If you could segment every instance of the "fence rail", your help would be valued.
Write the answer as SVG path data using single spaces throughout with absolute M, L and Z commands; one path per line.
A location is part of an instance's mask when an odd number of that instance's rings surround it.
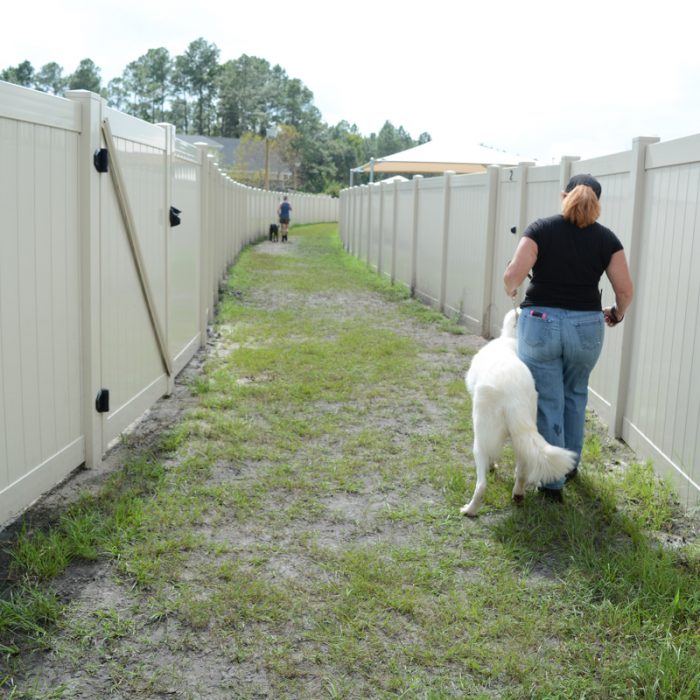
M 110 443 L 159 398 L 172 390 L 174 378 L 206 340 L 207 323 L 212 322 L 220 281 L 243 247 L 265 236 L 282 194 L 243 186 L 223 174 L 205 148 L 179 141 L 171 125 L 153 125 L 110 109 L 99 96 L 79 90 L 60 98 L 0 82 L 0 423 L 0 527 L 83 463 L 92 466 L 100 462 Z M 293 194 L 295 224 L 338 220 L 338 201 L 323 195 Z M 95 153 L 107 148 L 107 173 L 96 170 Z M 179 209 L 180 225 L 171 225 L 170 207 Z M 111 177 L 118 172 L 122 174 L 122 198 Z
M 559 210 L 559 194 L 571 175 L 589 171 L 602 182 L 602 222 L 616 232 L 625 246 L 636 288 L 636 298 L 623 323 L 607 333 L 603 353 L 591 377 L 589 389 L 590 404 L 615 436 L 627 442 L 641 459 L 651 459 L 659 473 L 671 476 L 686 507 L 700 502 L 700 352 L 700 279 L 695 271 L 700 268 L 700 135 L 662 143 L 654 138 L 637 138 L 629 151 L 588 160 L 566 157 L 558 165 L 538 166 L 525 162 L 514 168 L 492 166 L 484 173 L 424 179 L 417 175 L 411 182 L 357 186 L 340 192 L 340 231 L 345 248 L 380 274 L 411 288 L 416 296 L 464 322 L 471 331 L 490 337 L 496 335 L 511 303 L 503 291 L 502 274 L 518 243 L 512 228 L 520 235 L 530 221 Z M 604 305 L 615 301 L 606 277 L 602 281 Z

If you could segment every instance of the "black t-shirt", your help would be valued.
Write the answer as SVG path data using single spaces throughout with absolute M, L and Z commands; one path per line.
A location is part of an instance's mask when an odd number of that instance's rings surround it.
M 521 306 L 546 306 L 576 310 L 602 310 L 598 284 L 614 253 L 623 249 L 622 243 L 612 231 L 598 223 L 582 228 L 564 219 L 562 215 L 557 215 L 537 220 L 528 227 L 523 235 L 532 239 L 538 246 L 537 260 L 532 270 L 532 279 Z

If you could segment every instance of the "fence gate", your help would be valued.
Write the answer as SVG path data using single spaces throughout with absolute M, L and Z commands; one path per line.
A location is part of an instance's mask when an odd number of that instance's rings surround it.
M 102 352 L 101 362 L 103 410 L 102 445 L 104 450 L 115 437 L 142 414 L 161 396 L 167 393 L 172 369 L 167 350 L 167 232 L 169 228 L 166 131 L 161 127 L 148 124 L 106 108 L 103 133 L 108 153 L 108 173 L 104 173 L 100 181 L 100 246 L 101 280 L 100 293 Z

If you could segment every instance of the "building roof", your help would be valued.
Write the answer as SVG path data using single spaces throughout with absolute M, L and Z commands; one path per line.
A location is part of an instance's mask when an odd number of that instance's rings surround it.
M 389 173 L 442 173 L 446 171 L 461 173 L 481 172 L 489 165 L 514 166 L 521 162 L 533 162 L 533 160 L 515 154 L 511 154 L 479 144 L 461 144 L 450 142 L 431 141 L 394 154 L 375 159 L 361 166 L 357 170 L 362 172 Z
M 211 149 L 217 153 L 220 165 L 224 167 L 231 167 L 235 161 L 235 153 L 239 143 L 240 139 L 229 137 L 213 137 L 197 135 L 187 135 L 177 134 L 177 138 L 192 144 L 197 143 L 206 143 Z
M 219 166 L 227 171 L 236 168 L 242 168 L 248 172 L 263 171 L 265 167 L 265 143 L 264 139 L 255 140 L 246 142 L 243 152 L 238 152 L 242 139 L 230 137 L 213 137 L 197 135 L 183 135 L 177 134 L 178 138 L 189 143 L 206 143 L 212 151 L 216 153 Z M 290 166 L 281 159 L 275 149 L 270 147 L 269 158 L 269 164 L 270 172 L 283 177 L 288 177 L 292 174 Z

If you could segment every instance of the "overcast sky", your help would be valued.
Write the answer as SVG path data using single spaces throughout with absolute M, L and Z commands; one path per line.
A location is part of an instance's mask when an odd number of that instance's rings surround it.
M 28 60 L 37 68 L 56 60 L 69 75 L 83 58 L 90 58 L 100 67 L 104 85 L 150 48 L 166 47 L 173 57 L 184 52 L 190 42 L 200 37 L 220 48 L 222 63 L 246 53 L 280 65 L 290 77 L 300 79 L 311 91 L 325 122 L 334 124 L 343 119 L 356 124 L 363 135 L 378 131 L 386 120 L 403 127 L 415 138 L 428 131 L 434 139 L 483 143 L 545 163 L 557 162 L 561 155 L 598 156 L 629 149 L 634 136 L 657 136 L 665 141 L 700 132 L 700 5 L 692 0 L 581 0 L 575 3 L 550 0 L 356 0 L 342 3 L 326 0 L 248 2 L 213 0 L 111 0 L 39 0 L 17 3 L 5 9 L 0 27 L 0 69 Z

